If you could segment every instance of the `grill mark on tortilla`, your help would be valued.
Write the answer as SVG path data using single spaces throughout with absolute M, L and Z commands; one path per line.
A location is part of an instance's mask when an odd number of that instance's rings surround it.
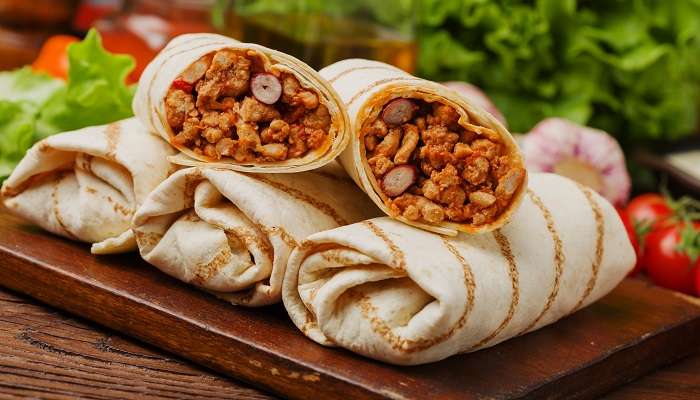
M 299 247 L 299 245 L 296 241 L 284 228 L 277 226 L 271 227 L 269 228 L 261 225 L 260 228 L 262 231 L 271 236 L 278 235 L 284 243 L 288 245 L 289 247 L 294 248 Z
M 405 72 L 393 66 L 385 65 L 373 65 L 369 66 L 362 66 L 350 68 L 340 72 L 333 77 L 334 78 L 327 79 L 328 83 L 333 83 L 337 80 L 346 75 L 356 71 L 363 70 L 371 70 L 375 69 L 380 70 L 385 70 L 399 73 L 403 73 Z
M 394 268 L 404 271 L 406 270 L 406 263 L 405 256 L 398 246 L 394 243 L 382 229 L 373 222 L 369 220 L 361 222 L 365 225 L 378 237 L 386 244 L 389 249 L 392 256 Z
M 563 252 L 563 243 L 556 229 L 555 222 L 549 209 L 545 206 L 540 197 L 535 194 L 532 190 L 528 189 L 527 192 L 532 201 L 540 210 L 545 220 L 549 232 L 552 238 L 554 249 L 554 258 L 555 276 L 552 288 L 543 308 L 538 316 L 525 328 L 516 335 L 520 335 L 532 329 L 544 316 L 549 310 L 553 304 L 559 292 L 565 259 Z
M 462 328 L 465 324 L 473 308 L 476 285 L 471 270 L 470 266 L 455 246 L 451 244 L 448 240 L 441 236 L 441 239 L 446 248 L 457 260 L 462 268 L 464 282 L 467 293 L 467 303 L 463 312 L 459 319 L 449 330 L 438 336 L 427 339 L 408 339 L 394 333 L 393 328 L 385 321 L 377 315 L 377 310 L 367 295 L 359 294 L 359 306 L 364 318 L 369 321 L 373 331 L 389 343 L 394 350 L 404 353 L 411 353 L 424 350 L 443 342 L 453 336 L 455 332 Z
M 119 142 L 120 132 L 120 126 L 118 122 L 116 122 L 108 125 L 105 132 L 107 143 L 107 150 L 106 155 L 108 159 L 112 160 L 116 160 L 116 150 Z
M 267 257 L 271 264 L 273 263 L 274 255 L 274 251 L 271 245 L 267 240 L 267 239 L 253 229 L 241 228 L 240 227 L 233 230 L 226 230 L 227 238 L 231 233 L 237 239 L 243 242 L 247 249 L 253 247 L 257 247 Z
M 421 81 L 422 79 L 411 76 L 400 76 L 396 77 L 382 79 L 374 82 L 368 86 L 365 87 L 357 93 L 350 98 L 350 100 L 345 104 L 349 108 L 353 102 L 354 102 L 359 98 L 374 88 L 380 85 L 397 81 L 405 80 L 408 81 Z
M 59 207 L 59 203 L 58 190 L 61 183 L 68 173 L 64 171 L 59 173 L 54 183 L 51 194 L 52 206 L 52 211 L 57 222 L 66 235 L 70 238 L 75 240 L 79 240 L 73 233 L 69 231 L 64 222 L 60 214 Z
M 104 198 L 111 204 L 112 204 L 113 211 L 127 217 L 133 215 L 133 210 L 124 206 L 121 204 L 115 201 L 111 196 L 108 195 L 103 197 Z
M 485 345 L 503 331 L 512 320 L 518 305 L 520 296 L 519 283 L 519 276 L 516 262 L 509 242 L 506 236 L 499 230 L 493 231 L 493 236 L 499 246 L 502 256 L 506 259 L 508 266 L 508 271 L 511 281 L 512 291 L 511 302 L 506 316 L 499 326 L 489 335 L 467 349 L 466 353 L 475 350 Z
M 259 174 L 257 175 L 247 175 L 250 177 L 285 193 L 300 201 L 304 202 L 310 205 L 314 208 L 330 217 L 340 226 L 347 225 L 348 223 L 345 219 L 341 217 L 335 209 L 328 204 L 312 197 L 301 191 L 283 184 L 264 177 Z
M 85 153 L 80 153 L 80 155 L 76 157 L 76 161 L 75 164 L 76 168 L 80 169 L 86 172 L 88 172 L 92 174 L 91 163 L 93 158 L 94 157 L 90 155 Z M 77 160 L 81 160 L 80 162 Z
M 599 271 L 604 251 L 604 220 L 602 211 L 597 202 L 596 202 L 590 189 L 579 184 L 576 185 L 584 194 L 593 212 L 596 224 L 596 242 L 595 257 L 591 267 L 591 277 L 590 277 L 584 292 L 580 299 L 573 308 L 571 312 L 575 312 L 581 307 L 583 303 L 593 290 L 597 281 Z
M 231 251 L 228 247 L 224 247 L 209 261 L 205 263 L 200 263 L 195 265 L 194 276 L 191 281 L 192 282 L 200 286 L 205 287 L 207 282 L 227 263 L 230 261 L 232 255 Z
M 145 232 L 134 229 L 134 234 L 139 248 L 150 252 L 155 245 L 162 239 L 163 235 L 159 233 L 155 232 Z

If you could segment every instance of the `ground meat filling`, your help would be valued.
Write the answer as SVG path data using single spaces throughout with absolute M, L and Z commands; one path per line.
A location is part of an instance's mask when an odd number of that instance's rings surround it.
M 499 135 L 490 128 L 469 124 L 458 124 L 459 115 L 453 107 L 438 102 L 430 103 L 417 99 L 397 98 L 386 104 L 377 118 L 364 124 L 362 130 L 368 163 L 386 198 L 386 203 L 392 214 L 402 216 L 412 221 L 435 223 L 446 221 L 476 225 L 487 224 L 494 221 L 510 205 L 512 198 L 525 179 L 525 171 L 516 160 L 511 159 Z
M 294 75 L 277 71 L 265 71 L 259 55 L 254 52 L 247 52 L 224 49 L 204 56 L 194 63 L 171 84 L 165 100 L 166 119 L 175 135 L 172 140 L 175 144 L 187 147 L 197 154 L 216 160 L 227 156 L 240 163 L 253 162 L 276 162 L 302 157 L 309 152 L 322 147 L 327 140 L 331 123 L 331 117 L 326 105 L 320 104 L 318 94 L 303 87 Z

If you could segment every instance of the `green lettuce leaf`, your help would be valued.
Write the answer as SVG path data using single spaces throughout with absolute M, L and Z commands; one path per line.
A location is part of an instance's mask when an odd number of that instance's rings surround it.
M 69 63 L 68 82 L 67 86 L 53 95 L 47 102 L 41 113 L 37 133 L 38 137 L 44 137 L 59 132 L 77 129 L 82 127 L 103 124 L 132 116 L 131 104 L 134 88 L 126 85 L 125 78 L 135 66 L 133 58 L 127 55 L 113 55 L 102 48 L 101 39 L 97 31 L 91 30 L 83 41 L 69 45 L 68 52 Z
M 67 83 L 44 74 L 35 72 L 27 67 L 8 72 L 0 72 L 0 183 L 8 176 L 33 143 L 45 137 L 59 132 L 112 122 L 132 116 L 131 103 L 135 87 L 125 85 L 125 79 L 134 66 L 134 60 L 129 56 L 110 54 L 103 49 L 98 32 L 91 30 L 82 42 L 71 44 L 68 49 L 69 67 Z

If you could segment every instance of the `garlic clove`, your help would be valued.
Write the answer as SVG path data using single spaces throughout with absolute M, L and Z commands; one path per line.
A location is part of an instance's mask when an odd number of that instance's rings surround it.
M 614 204 L 619 205 L 624 204 L 629 196 L 631 181 L 626 167 L 624 154 L 618 142 L 610 135 L 603 131 L 583 126 L 561 118 L 549 118 L 540 122 L 523 138 L 522 149 L 527 168 L 530 172 L 553 172 L 570 178 L 580 183 L 591 187 Z

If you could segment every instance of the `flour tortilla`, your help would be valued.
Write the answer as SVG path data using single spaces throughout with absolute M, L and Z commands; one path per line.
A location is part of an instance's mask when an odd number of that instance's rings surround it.
M 136 244 L 130 226 L 134 212 L 151 190 L 167 177 L 174 167 L 166 159 L 174 152 L 167 143 L 152 135 L 136 119 L 132 118 L 106 125 L 91 127 L 51 136 L 37 143 L 29 150 L 2 187 L 3 202 L 9 211 L 53 233 L 75 240 L 92 243 L 91 252 L 97 254 L 119 253 L 135 250 Z
M 391 216 L 379 184 L 372 173 L 366 158 L 361 128 L 364 122 L 376 118 L 383 106 L 391 99 L 401 97 L 419 97 L 430 102 L 439 101 L 455 108 L 460 115 L 460 123 L 469 121 L 492 129 L 500 136 L 508 154 L 516 165 L 523 166 L 523 160 L 517 145 L 510 133 L 495 117 L 478 106 L 476 102 L 469 99 L 440 84 L 415 77 L 395 67 L 381 62 L 361 59 L 348 59 L 331 64 L 320 71 L 321 76 L 329 81 L 344 103 L 349 116 L 351 136 L 350 143 L 340 156 L 339 161 L 357 184 L 385 214 Z M 396 219 L 413 226 L 438 233 L 454 236 L 459 232 L 478 233 L 491 231 L 505 224 L 515 211 L 522 200 L 527 184 L 527 176 L 518 191 L 514 194 L 509 207 L 490 223 L 479 225 L 464 224 L 445 221 L 435 224 L 408 220 L 402 216 L 395 216 Z
M 291 255 L 283 289 L 283 303 L 296 326 L 310 338 L 323 345 L 339 346 L 368 357 L 394 364 L 411 365 L 433 362 L 460 353 L 475 351 L 545 326 L 590 304 L 611 291 L 631 270 L 635 262 L 635 254 L 622 223 L 612 205 L 593 191 L 557 175 L 533 173 L 522 205 L 508 224 L 495 231 L 478 235 L 461 234 L 453 238 L 437 235 L 382 217 L 312 235 Z
M 180 170 L 164 182 L 148 197 L 134 219 L 134 227 L 141 255 L 148 262 L 170 275 L 213 293 L 233 303 L 249 306 L 258 306 L 279 302 L 282 282 L 289 254 L 302 240 L 311 234 L 379 215 L 379 211 L 355 186 L 336 163 L 318 170 L 296 174 L 245 174 L 229 170 L 196 167 Z
M 241 42 L 222 35 L 203 33 L 180 35 L 172 40 L 148 65 L 141 76 L 133 103 L 133 110 L 136 116 L 151 130 L 169 142 L 182 153 L 172 159 L 175 164 L 190 166 L 209 166 L 246 172 L 269 173 L 290 173 L 316 169 L 334 160 L 347 145 L 349 140 L 349 122 L 340 98 L 330 85 L 313 69 L 301 61 L 284 53 L 255 44 Z M 230 158 L 214 161 L 195 153 L 189 149 L 172 141 L 174 135 L 167 121 L 165 109 L 165 98 L 172 83 L 185 69 L 206 54 L 224 49 L 234 49 L 254 51 L 266 60 L 265 66 L 293 74 L 299 81 L 301 86 L 315 91 L 319 96 L 319 101 L 328 108 L 332 121 L 327 144 L 301 157 L 278 162 L 256 163 L 238 163 Z

